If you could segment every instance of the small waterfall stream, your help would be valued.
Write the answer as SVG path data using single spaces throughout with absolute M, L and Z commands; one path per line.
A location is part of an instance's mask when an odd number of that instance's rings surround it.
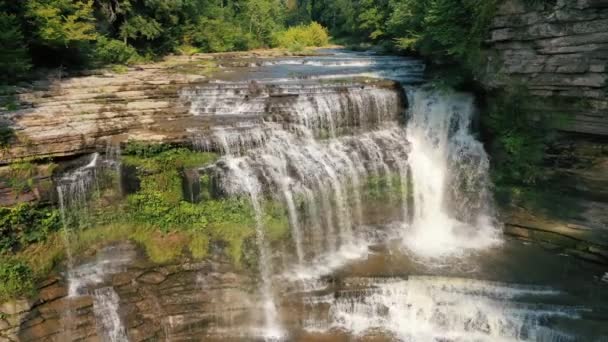
M 97 175 L 105 169 L 110 169 L 113 173 L 120 174 L 119 151 L 108 148 L 104 157 L 97 153 L 92 154 L 86 164 L 64 174 L 57 182 L 57 192 L 63 225 L 63 234 L 67 260 L 68 298 L 74 298 L 85 295 L 91 295 L 93 299 L 93 308 L 97 320 L 99 333 L 106 341 L 119 342 L 128 340 L 125 329 L 118 314 L 119 298 L 112 286 L 95 289 L 90 294 L 87 287 L 103 283 L 106 277 L 121 270 L 133 259 L 134 251 L 129 249 L 125 251 L 111 247 L 98 251 L 94 262 L 76 266 L 73 256 L 72 245 L 73 230 L 81 230 L 87 224 L 88 208 L 93 192 L 101 190 Z M 73 322 L 73 315 L 72 310 L 68 308 L 67 313 L 60 319 L 64 328 L 64 339 L 71 340 L 70 332 Z

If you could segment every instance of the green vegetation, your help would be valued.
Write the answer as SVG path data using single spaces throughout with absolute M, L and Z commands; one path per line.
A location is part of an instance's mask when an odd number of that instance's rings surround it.
M 137 168 L 140 181 L 140 190 L 127 197 L 126 204 L 130 222 L 152 227 L 164 233 L 185 231 L 194 233 L 199 237 L 197 241 L 191 241 L 192 254 L 205 255 L 210 241 L 219 241 L 226 246 L 227 253 L 236 265 L 240 267 L 243 254 L 243 247 L 247 239 L 252 238 L 255 232 L 254 211 L 248 199 L 235 197 L 204 200 L 200 203 L 191 203 L 184 200 L 182 192 L 182 173 L 184 169 L 201 166 L 214 161 L 217 156 L 210 153 L 193 152 L 186 149 L 170 149 L 161 145 L 155 145 L 147 147 L 133 145 L 125 150 L 138 156 L 125 156 L 124 163 Z M 270 241 L 277 241 L 283 239 L 287 233 L 288 225 L 284 208 L 269 201 L 266 206 L 264 221 Z M 211 185 L 209 176 L 201 176 L 201 187 L 208 192 Z
M 196 259 L 204 259 L 209 253 L 209 249 L 220 250 L 238 267 L 253 267 L 257 261 L 255 246 L 255 214 L 248 198 L 235 197 L 223 198 L 212 195 L 210 178 L 207 174 L 200 178 L 203 193 L 201 203 L 191 203 L 184 200 L 182 183 L 185 170 L 203 166 L 216 160 L 217 154 L 197 152 L 164 144 L 153 145 L 133 142 L 125 145 L 123 160 L 125 166 L 134 170 L 139 184 L 137 190 L 123 198 L 115 191 L 117 178 L 113 175 L 104 173 L 98 174 L 99 191 L 94 192 L 85 206 L 72 208 L 66 213 L 66 229 L 62 230 L 61 216 L 58 210 L 44 205 L 21 204 L 10 208 L 0 208 L 0 284 L 0 300 L 28 295 L 35 280 L 43 278 L 59 263 L 65 259 L 65 240 L 69 241 L 73 255 L 77 256 L 88 250 L 94 249 L 114 242 L 130 240 L 141 246 L 152 262 L 162 264 L 187 256 Z M 265 207 L 263 222 L 270 243 L 280 243 L 290 234 L 286 210 L 280 203 L 267 201 L 261 204 Z M 24 165 L 15 166 L 20 170 L 30 169 Z
M 292 27 L 284 31 L 277 33 L 275 37 L 275 45 L 281 47 L 286 48 L 292 51 L 300 51 L 307 47 L 317 47 L 329 44 L 329 34 L 326 28 L 318 23 L 314 22 L 308 25 L 300 25 Z
M 31 270 L 24 262 L 16 260 L 6 260 L 0 259 L 0 279 L 2 280 L 0 283 L 0 303 L 14 297 L 15 294 L 28 294 L 32 292 L 34 288 L 34 284 Z
M 61 226 L 60 220 L 60 216 L 57 210 L 39 205 L 35 205 L 27 203 L 22 203 L 18 205 L 10 208 L 0 207 L 0 255 L 19 250 L 19 249 L 32 243 L 44 241 L 50 234 L 59 230 Z
M 520 185 L 532 185 L 538 182 L 542 177 L 540 165 L 543 161 L 547 144 L 553 139 L 553 133 L 555 126 L 555 118 L 543 111 L 534 111 L 536 100 L 527 94 L 527 90 L 523 87 L 515 87 L 502 90 L 500 94 L 488 96 L 488 107 L 483 118 L 484 124 L 491 138 L 489 144 L 490 152 L 493 157 L 493 162 L 492 166 L 495 183 L 499 185 L 509 184 Z

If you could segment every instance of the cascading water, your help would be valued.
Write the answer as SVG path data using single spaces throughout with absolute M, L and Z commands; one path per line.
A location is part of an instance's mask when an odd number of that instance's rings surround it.
M 112 287 L 105 287 L 94 290 L 94 311 L 98 324 L 98 334 L 105 337 L 105 340 L 112 342 L 119 342 L 128 340 L 125 329 L 118 314 L 118 310 L 120 298 Z
M 413 206 L 413 219 L 410 228 L 404 232 L 404 240 L 407 247 L 415 254 L 423 258 L 454 257 L 469 249 L 484 249 L 499 242 L 500 232 L 492 215 L 491 198 L 489 191 L 489 161 L 481 143 L 472 135 L 470 127 L 475 109 L 472 96 L 464 94 L 445 94 L 437 91 L 415 90 L 410 93 L 410 119 L 407 126 L 407 137 L 411 145 L 408 161 L 412 176 Z
M 88 294 L 87 287 L 103 282 L 105 277 L 123 269 L 125 265 L 133 259 L 133 250 L 124 251 L 111 247 L 98 251 L 96 262 L 75 266 L 72 251 L 72 229 L 78 230 L 87 224 L 89 202 L 93 192 L 101 190 L 98 181 L 98 173 L 107 168 L 120 175 L 119 152 L 108 147 L 105 159 L 97 153 L 92 154 L 86 164 L 67 173 L 57 180 L 57 192 L 63 225 L 63 234 L 67 260 L 68 298 L 73 298 Z M 92 291 L 94 312 L 97 318 L 100 336 L 104 336 L 106 340 L 114 342 L 127 340 L 126 333 L 118 315 L 119 297 L 111 286 Z M 61 319 L 64 337 L 67 341 L 71 339 L 70 333 L 73 317 L 70 309 Z
M 280 325 L 278 316 L 270 277 L 272 273 L 272 266 L 270 252 L 265 234 L 265 228 L 263 224 L 263 214 L 260 200 L 261 187 L 253 171 L 245 161 L 236 159 L 228 159 L 227 164 L 230 174 L 226 179 L 225 188 L 231 193 L 235 195 L 244 192 L 249 196 L 254 212 L 256 225 L 255 229 L 256 233 L 256 240 L 260 255 L 259 271 L 262 282 L 260 290 L 263 302 L 264 322 L 265 326 L 261 333 L 264 338 L 271 339 L 280 339 L 284 334 Z
M 541 287 L 507 284 L 459 278 L 431 277 L 411 277 L 406 280 L 393 278 L 385 279 L 357 279 L 347 280 L 346 286 L 353 286 L 354 290 L 344 290 L 340 292 L 338 299 L 323 297 L 312 297 L 307 300 L 310 306 L 329 304 L 327 319 L 313 319 L 308 322 L 308 329 L 314 330 L 339 329 L 349 331 L 357 335 L 365 335 L 377 329 L 388 332 L 399 341 L 550 341 L 558 340 L 570 341 L 572 337 L 565 333 L 551 332 L 550 319 L 577 320 L 585 310 L 580 308 L 555 305 L 538 305 L 535 301 L 552 299 L 560 295 L 558 291 Z

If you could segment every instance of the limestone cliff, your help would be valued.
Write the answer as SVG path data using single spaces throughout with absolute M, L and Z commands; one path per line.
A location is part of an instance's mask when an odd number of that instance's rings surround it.
M 487 78 L 483 81 L 487 87 L 497 89 L 510 84 L 524 84 L 539 101 L 534 101 L 535 111 L 558 116 L 562 134 L 547 152 L 545 173 L 554 185 L 554 189 L 536 189 L 539 194 L 548 190 L 558 195 L 520 204 L 505 213 L 506 233 L 519 237 L 568 247 L 570 253 L 598 262 L 606 262 L 608 213 L 608 150 L 606 142 L 608 135 L 608 0 L 563 0 L 543 1 L 503 0 L 491 25 L 488 41 L 490 52 Z
M 526 4 L 521 0 L 504 0 L 499 7 L 497 14 L 492 23 L 488 43 L 493 55 L 490 60 L 491 71 L 497 71 L 498 75 L 494 74 L 485 82 L 492 87 L 498 87 L 510 82 L 520 82 L 526 84 L 533 94 L 543 99 L 543 108 L 537 109 L 558 114 L 562 113 L 566 121 L 561 128 L 565 131 L 606 136 L 608 135 L 608 0 L 563 0 L 538 2 L 534 5 Z

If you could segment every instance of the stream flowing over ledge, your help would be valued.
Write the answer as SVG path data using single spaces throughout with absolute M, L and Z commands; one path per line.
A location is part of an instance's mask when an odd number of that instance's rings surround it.
M 124 74 L 74 78 L 52 84 L 48 90 L 23 93 L 21 98 L 32 106 L 10 114 L 18 133 L 19 142 L 4 152 L 2 162 L 8 164 L 26 157 L 52 157 L 61 162 L 59 178 L 40 163 L 31 191 L 16 199 L 6 190 L 1 202 L 56 199 L 67 223 L 88 199 L 106 170 L 114 171 L 120 179 L 118 193 L 130 191 L 120 149 L 129 141 L 176 144 L 220 155 L 219 160 L 187 168 L 180 176 L 183 200 L 194 205 L 206 202 L 206 191 L 220 198 L 242 197 L 251 209 L 249 244 L 252 262 L 245 270 L 230 263 L 226 245 L 210 243 L 210 256 L 202 262 L 187 258 L 156 264 L 133 242 L 113 243 L 84 256 L 70 254 L 71 236 L 66 236 L 66 262 L 37 287 L 37 294 L 30 299 L 7 303 L 0 307 L 0 338 L 11 340 L 226 340 L 311 340 L 328 339 L 429 340 L 474 339 L 569 340 L 577 336 L 600 338 L 606 334 L 606 285 L 601 281 L 608 259 L 608 240 L 601 210 L 605 205 L 602 194 L 587 203 L 583 222 L 554 222 L 522 208 L 495 209 L 490 191 L 488 155 L 470 130 L 477 111 L 471 94 L 437 92 L 424 87 L 424 64 L 414 59 L 330 50 L 321 56 L 294 58 L 219 57 L 213 76 L 194 75 L 207 56 L 171 60 Z M 270 230 L 271 203 L 278 202 L 288 232 L 282 235 Z M 561 170 L 577 179 L 605 184 L 599 171 Z M 578 189 L 572 191 L 600 193 L 600 189 Z M 144 176 L 155 176 L 143 163 Z M 559 252 L 596 262 L 587 263 Z

